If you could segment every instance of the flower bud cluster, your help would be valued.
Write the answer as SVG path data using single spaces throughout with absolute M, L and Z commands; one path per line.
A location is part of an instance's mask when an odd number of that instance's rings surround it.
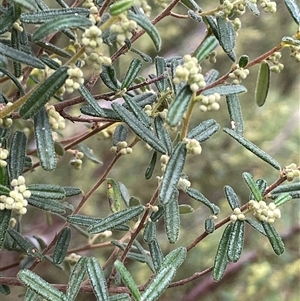
M 67 72 L 69 76 L 69 77 L 65 82 L 65 86 L 67 93 L 71 93 L 70 94 L 74 92 L 74 90 L 78 90 L 80 87 L 84 82 L 83 73 L 81 69 L 75 66 L 71 67 L 70 67 Z
M 294 181 L 292 180 L 296 177 L 300 177 L 300 170 L 298 169 L 296 164 L 294 163 L 291 164 L 287 166 L 286 165 L 283 171 L 283 175 L 286 176 L 288 181 Z
M 245 215 L 241 212 L 240 208 L 236 207 L 238 208 L 236 208 L 233 210 L 233 214 L 230 217 L 230 221 L 235 222 L 237 220 L 244 221 L 246 219 Z
M 266 13 L 276 13 L 277 9 L 277 5 L 275 1 L 265 0 L 261 0 L 260 3 L 261 7 L 263 8 Z
M 25 184 L 25 179 L 23 176 L 19 176 L 18 179 L 13 179 L 11 182 L 11 186 L 14 188 L 9 192 L 9 196 L 3 195 L 0 196 L 0 210 L 9 209 L 7 210 L 12 210 L 18 214 L 24 215 L 27 211 L 27 207 L 28 203 L 27 199 L 31 196 L 31 193 L 27 188 Z
M 279 58 L 280 59 L 282 55 L 281 56 L 281 52 L 275 52 L 267 59 L 273 63 L 273 66 L 270 67 L 270 71 L 275 73 L 279 73 L 283 70 L 284 66 L 283 64 L 279 62 Z
M 240 30 L 242 26 L 241 20 L 239 18 L 235 18 L 235 19 L 231 21 L 235 31 L 236 31 L 236 32 Z M 237 36 L 237 33 L 236 34 Z
M 212 51 L 207 57 L 208 61 L 212 64 L 216 63 L 217 59 L 217 53 L 216 51 Z
M 249 69 L 245 69 L 237 66 L 237 68 L 229 74 L 229 78 L 233 79 L 232 84 L 239 84 L 243 81 L 242 80 L 246 79 L 249 74 Z
M 61 130 L 65 128 L 65 119 L 58 113 L 53 105 L 46 105 L 47 114 L 48 114 L 49 123 L 52 129 L 55 130 Z
M 177 186 L 178 190 L 182 190 L 182 191 L 186 192 L 189 187 L 191 187 L 191 183 L 188 179 L 184 178 L 181 178 L 181 176 L 177 184 Z
M 82 256 L 75 253 L 71 253 L 71 254 L 65 257 L 65 259 L 69 264 L 73 266 L 74 265 L 76 264 L 81 257 Z
M 164 172 L 166 168 L 167 164 L 169 160 L 169 156 L 165 155 L 162 155 L 160 159 L 161 167 L 161 171 Z
M 7 128 L 11 127 L 11 126 L 13 122 L 12 118 L 8 117 L 3 117 L 5 118 L 0 118 L 0 127 Z M 10 102 L 6 103 L 8 104 L 2 103 L 0 105 L 0 110 L 4 109 L 6 106 L 10 106 L 14 103 Z
M 23 32 L 23 27 L 21 25 L 21 21 L 20 20 L 16 20 L 13 24 L 13 28 L 20 32 Z
M 103 43 L 103 41 L 101 37 L 102 33 L 102 32 L 97 26 L 93 25 L 85 30 L 84 34 L 83 34 L 81 42 L 85 46 L 86 54 L 87 54 L 86 61 L 87 63 L 92 65 L 95 70 L 99 73 L 103 72 L 102 71 L 102 65 L 108 66 L 112 64 L 110 57 L 105 56 L 101 51 L 101 47 Z
M 150 17 L 151 11 L 152 9 L 150 5 L 149 5 L 147 0 L 134 0 L 133 4 L 136 6 L 140 7 L 144 13 L 147 17 Z
M 173 80 L 174 84 L 178 84 L 181 82 L 187 83 L 190 87 L 191 91 L 195 92 L 199 90 L 200 88 L 204 88 L 206 85 L 204 78 L 204 77 L 201 73 L 202 69 L 198 62 L 197 58 L 193 57 L 190 56 L 192 55 L 184 55 L 183 60 L 184 61 L 183 65 L 181 65 L 177 66 L 175 73 L 174 79 Z
M 127 13 L 125 12 L 118 15 L 118 19 L 117 23 L 113 24 L 110 28 L 111 33 L 116 33 L 117 35 L 116 39 L 118 44 L 122 47 L 125 43 L 126 38 L 130 38 L 132 34 L 130 33 L 137 27 L 137 23 L 135 21 L 127 19 Z
M 299 64 L 300 60 L 300 46 L 290 46 L 290 50 L 291 50 L 290 56 L 296 60 L 296 62 L 298 62 Z
M 7 149 L 1 148 L 0 149 L 0 167 L 6 167 L 7 165 L 7 164 L 6 160 L 9 154 L 9 151 Z
M 132 148 L 130 147 L 128 147 L 128 145 L 126 141 L 119 141 L 116 145 L 111 147 L 110 150 L 111 152 L 116 153 L 123 155 L 130 154 L 132 153 Z
M 82 5 L 82 7 L 90 9 L 90 13 L 89 18 L 92 22 L 94 24 L 95 24 L 100 21 L 101 21 L 101 19 L 98 12 L 98 8 L 95 5 L 93 0 L 86 0 Z
M 185 139 L 187 152 L 191 154 L 197 155 L 201 154 L 202 150 L 202 148 L 199 142 L 195 139 L 189 139 L 187 138 Z
M 280 218 L 281 217 L 281 213 L 280 209 L 277 208 L 275 203 L 272 202 L 268 204 L 267 205 L 265 201 L 260 201 L 258 202 L 254 200 L 250 200 L 252 201 L 249 201 L 249 208 L 252 212 L 253 210 L 253 214 L 258 220 L 263 221 L 265 221 L 269 223 L 274 223 L 276 219 Z
M 200 111 L 204 112 L 212 110 L 217 111 L 215 110 L 219 110 L 220 106 L 219 101 L 221 99 L 221 95 L 219 93 L 216 93 L 206 96 L 200 95 L 200 99 L 202 104 L 199 107 Z
M 75 158 L 71 160 L 70 160 L 69 164 L 73 167 L 74 167 L 75 170 L 81 170 L 83 161 L 82 160 L 83 156 L 84 158 L 84 154 L 82 152 L 78 151 L 74 151 Z

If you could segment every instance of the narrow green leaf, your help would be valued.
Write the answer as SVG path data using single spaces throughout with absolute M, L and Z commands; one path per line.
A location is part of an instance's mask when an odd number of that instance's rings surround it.
M 61 200 L 65 198 L 65 192 L 64 188 L 58 185 L 46 184 L 31 184 L 27 185 L 27 187 L 31 192 L 31 196 L 35 197 L 40 198 L 50 199 Z
M 8 227 L 7 232 L 13 239 L 18 245 L 26 254 L 39 260 L 43 260 L 44 258 L 43 254 L 27 239 L 23 237 L 20 233 L 13 229 Z
M 10 2 L 17 4 L 15 5 L 19 5 L 23 8 L 30 11 L 36 11 L 38 7 L 37 6 L 37 2 L 36 4 L 35 0 L 11 0 Z
M 217 15 L 216 19 L 219 33 L 219 37 L 220 39 L 219 41 L 221 46 L 226 53 L 229 53 L 234 49 L 235 45 L 235 32 L 232 23 L 221 15 Z
M 102 108 L 103 112 L 100 114 L 96 112 L 94 108 L 89 105 L 85 105 L 80 108 L 81 113 L 87 115 L 95 117 L 102 117 L 116 121 L 120 121 L 121 120 L 118 114 L 114 111 L 110 109 L 104 108 Z
M 11 179 L 17 179 L 21 174 L 22 176 L 25 161 L 26 151 L 27 140 L 26 136 L 24 132 L 16 131 L 13 136 L 11 144 L 11 147 L 9 155 L 9 171 Z
M 9 224 L 9 223 L 11 216 L 11 210 L 9 210 L 3 209 L 5 210 L 0 210 L 0 251 L 2 247 L 5 239 L 6 234 Z
M 242 55 L 240 58 L 238 63 L 239 67 L 244 68 L 246 67 L 249 61 L 249 57 L 246 55 Z
M 9 188 L 5 186 L 0 184 L 0 195 L 4 195 L 8 196 L 10 191 L 10 189 Z
M 218 41 L 220 40 L 219 33 L 219 31 L 217 25 L 214 20 L 211 16 L 208 15 L 203 17 L 204 22 L 209 25 L 209 28 L 210 30 Z
M 91 149 L 83 143 L 81 143 L 78 145 L 78 149 L 83 153 L 85 157 L 94 163 L 99 164 L 103 164 L 103 162 L 98 159 L 94 154 L 92 149 Z
M 49 100 L 65 82 L 68 77 L 67 71 L 69 67 L 63 66 L 57 70 L 49 77 L 33 92 L 24 105 L 20 108 L 20 115 L 23 119 L 27 119 L 31 117 L 37 113 Z
M 288 193 L 283 193 L 279 195 L 274 201 L 274 202 L 278 208 L 279 205 L 280 206 L 285 203 L 291 200 L 292 198 L 292 196 Z
M 134 58 L 131 62 L 127 71 L 124 77 L 124 79 L 121 86 L 121 90 L 125 89 L 124 88 L 128 89 L 133 82 L 137 76 L 143 65 L 141 60 Z M 124 1 L 129 1 L 127 0 L 121 0 Z M 118 1 L 116 4 L 119 3 Z M 133 0 L 129 0 L 131 1 Z
M 148 241 L 148 245 L 151 257 L 155 271 L 157 272 L 160 268 L 162 264 L 164 258 L 163 255 L 161 248 L 156 238 L 156 236 L 154 239 L 149 242 Z
M 141 296 L 137 286 L 133 279 L 131 275 L 126 268 L 122 262 L 118 260 L 117 259 L 114 263 L 114 265 L 117 270 L 120 274 L 123 282 L 130 291 L 134 300 L 136 301 L 140 301 L 141 300 Z
M 149 20 L 144 14 L 134 14 L 133 12 L 129 11 L 128 12 L 128 18 L 131 20 L 135 21 L 149 36 L 152 40 L 155 46 L 157 51 L 159 51 L 161 47 L 161 39 L 159 34 L 156 28 Z
M 116 77 L 116 73 L 114 68 L 113 65 L 109 66 L 104 66 L 103 64 L 102 68 L 103 70 L 100 76 L 104 84 L 113 91 L 118 91 L 120 87 L 120 83 L 118 81 Z
M 138 49 L 131 47 L 130 50 L 135 53 L 139 55 L 144 61 L 151 64 L 153 60 L 152 59 L 151 57 Z
M 143 238 L 148 244 L 156 238 L 156 226 L 154 222 L 150 221 L 148 221 L 144 229 Z
M 246 4 L 249 9 L 255 16 L 259 16 L 260 14 L 260 12 L 256 4 L 249 0 L 247 0 L 246 3 Z
M 218 79 L 219 75 L 220 74 L 218 70 L 212 69 L 209 70 L 209 71 L 205 73 L 205 75 L 204 79 L 206 83 L 206 85 L 212 84 L 214 82 Z
M 71 186 L 67 186 L 63 187 L 63 188 L 65 192 L 65 196 L 68 197 L 79 195 L 83 193 L 83 191 L 79 188 Z
M 245 221 L 246 222 L 252 227 L 263 235 L 266 236 L 266 233 L 261 223 L 256 220 L 255 220 L 251 218 L 247 217 Z
M 152 176 L 154 171 L 157 159 L 157 153 L 158 152 L 154 151 L 148 166 L 145 172 L 145 177 L 147 180 L 151 179 Z
M 43 279 L 30 270 L 27 270 L 23 269 L 25 270 L 20 270 L 17 275 L 18 279 L 27 287 L 43 298 L 48 301 L 67 301 L 66 296 L 60 291 L 56 289 L 51 285 Z
M 20 50 L 20 35 L 21 35 L 20 31 L 14 28 L 12 28 L 11 31 L 11 46 L 15 49 Z M 14 75 L 19 78 L 22 74 L 22 67 L 20 62 L 14 61 L 13 62 Z
M 147 128 L 144 124 L 137 119 L 134 115 L 121 105 L 117 103 L 112 103 L 112 107 L 117 113 L 124 122 L 130 127 L 133 132 L 152 147 L 159 152 L 164 154 L 166 151 L 163 144 L 157 138 L 151 130 Z
M 203 21 L 202 17 L 197 13 L 192 10 L 188 10 L 188 14 L 192 20 L 193 20 L 200 23 L 201 22 Z
M 238 94 L 247 92 L 247 89 L 242 85 L 233 85 L 227 84 L 229 85 L 222 85 L 214 87 L 210 89 L 208 89 L 202 92 L 203 95 L 206 96 L 216 93 L 223 95 Z
M 127 95 L 123 95 L 123 97 L 126 103 L 137 119 L 143 123 L 147 128 L 150 128 L 152 123 L 151 119 L 146 113 L 131 97 Z
M 15 6 L 11 5 L 3 11 L 0 17 L 0 33 L 1 35 L 6 32 L 12 27 L 13 23 L 17 20 L 18 16 L 16 18 L 14 15 L 14 7 Z
M 224 191 L 229 204 L 232 210 L 234 210 L 236 208 L 240 208 L 240 203 L 238 198 L 232 187 L 231 187 L 228 185 L 227 184 L 224 188 Z
M 156 72 L 157 76 L 163 75 L 167 72 L 166 63 L 165 59 L 163 57 L 157 56 L 155 58 L 155 62 Z M 166 91 L 167 87 L 167 80 L 164 76 L 164 78 L 159 81 L 158 81 L 155 83 L 159 92 L 163 92 Z
M 83 226 L 88 227 L 92 225 L 101 221 L 103 220 L 99 218 L 89 217 L 91 216 L 86 216 L 78 214 L 74 214 L 76 215 L 71 215 L 67 216 L 67 220 L 70 224 Z
M 23 96 L 25 93 L 24 87 L 21 84 L 17 78 L 18 77 L 16 77 L 6 69 L 1 67 L 0 68 L 0 72 L 5 74 L 6 75 L 11 79 L 14 84 L 18 89 L 19 90 L 21 95 Z
M 206 232 L 211 234 L 212 233 L 214 232 L 215 228 L 215 219 L 210 217 L 209 217 L 205 219 L 205 230 Z
M 124 293 L 120 293 L 122 294 L 114 295 L 109 297 L 109 301 L 131 301 L 131 299 L 129 295 Z
M 90 13 L 89 9 L 84 8 L 80 7 L 69 7 L 71 8 L 50 9 L 46 9 L 48 10 L 34 12 L 26 13 L 22 13 L 20 17 L 20 21 L 24 23 L 37 24 L 44 23 L 52 20 L 60 16 L 63 18 L 66 16 L 73 15 L 71 16 L 79 15 L 86 16 Z
M 293 191 L 289 192 L 289 196 L 290 195 L 292 199 L 296 199 L 300 198 L 300 190 L 295 190 L 297 191 Z M 277 193 L 273 193 L 270 195 L 267 196 L 273 200 L 275 200 L 280 194 Z
M 110 300 L 108 290 L 104 273 L 98 261 L 95 257 L 91 257 L 87 259 L 87 270 L 90 281 L 95 295 L 97 299 L 97 301 L 106 301 Z
M 244 134 L 244 124 L 240 102 L 238 98 L 237 94 L 228 94 L 230 95 L 226 95 L 226 101 L 230 119 L 233 125 L 232 124 L 232 128 L 240 135 L 243 136 Z
M 83 85 L 82 84 L 78 90 L 79 93 L 81 94 L 88 104 L 89 105 L 94 109 L 96 113 L 102 116 L 105 114 L 103 110 L 98 103 L 94 98 L 90 91 Z
M 25 301 L 35 301 L 39 298 L 37 294 L 35 292 L 28 288 L 25 295 L 24 300 Z
M 115 213 L 88 227 L 88 231 L 90 234 L 94 234 L 99 233 L 112 228 L 116 226 L 124 224 L 127 221 L 141 214 L 144 210 L 144 206 L 140 205 L 138 206 L 130 207 L 116 213 Z
M 119 185 L 114 179 L 110 178 L 108 178 L 106 182 L 107 182 L 107 197 L 110 207 L 110 208 L 113 213 L 118 212 L 120 211 L 125 202 L 121 193 Z
M 160 269 L 153 280 L 152 280 L 142 296 L 141 301 L 153 301 L 158 300 L 158 299 L 167 288 L 175 276 L 176 272 L 176 269 L 171 266 L 167 267 L 164 267 Z
M 284 0 L 285 3 L 290 14 L 296 23 L 296 24 L 300 25 L 300 11 L 299 6 L 295 0 Z
M 64 205 L 54 200 L 52 200 L 48 198 L 44 198 L 34 197 L 32 196 L 28 199 L 27 200 L 29 205 L 36 207 L 42 210 L 49 211 L 55 213 L 61 214 L 65 214 L 66 212 Z
M 193 207 L 187 204 L 180 204 L 179 207 L 179 212 L 180 216 L 182 214 L 188 214 L 194 212 L 194 211 Z
M 92 23 L 88 18 L 80 16 L 72 15 L 67 15 L 62 18 L 63 17 L 57 17 L 53 18 L 47 22 L 42 24 L 34 33 L 32 37 L 33 41 L 37 41 L 42 40 L 52 33 L 74 27 L 76 28 L 81 27 L 88 27 L 92 26 Z
M 266 61 L 262 61 L 260 65 L 260 68 L 258 74 L 255 92 L 255 96 L 256 102 L 259 107 L 263 106 L 266 100 L 268 94 L 270 82 L 270 69 L 269 65 Z
M 5 295 L 9 295 L 11 291 L 10 292 L 10 287 L 6 285 L 0 285 L 0 293 Z M 25 299 L 24 301 L 26 301 Z
M 290 192 L 300 190 L 300 182 L 296 182 L 294 183 L 283 185 L 281 185 L 277 187 L 273 190 L 272 191 L 271 193 L 273 194 L 277 194 L 285 192 Z
M 36 57 L 24 52 L 5 45 L 1 43 L 0 44 L 0 54 L 4 55 L 4 56 L 9 58 L 15 61 L 31 66 L 35 68 L 44 69 L 45 67 L 45 65 L 37 58 Z
M 231 233 L 233 225 L 234 224 L 230 223 L 226 227 L 219 242 L 219 243 L 216 255 L 214 262 L 213 273 L 213 278 L 216 282 L 217 281 L 221 280 L 225 273 L 226 268 L 228 264 L 227 252 L 229 244 L 229 240 Z
M 202 11 L 198 4 L 193 0 L 181 0 L 180 2 L 188 8 L 194 11 L 200 12 Z
M 187 151 L 185 143 L 179 142 L 175 148 L 167 164 L 166 168 L 161 185 L 159 194 L 159 198 L 162 204 L 166 204 L 171 201 L 172 196 L 177 186 L 177 184 L 180 178 L 181 173 L 183 169 Z
M 185 247 L 180 247 L 170 252 L 164 259 L 162 264 L 162 268 L 165 267 L 171 266 L 177 270 L 184 261 L 186 257 L 187 253 L 187 251 Z
M 175 244 L 179 237 L 180 223 L 179 207 L 178 202 L 179 193 L 177 189 L 174 189 L 174 191 L 172 195 L 171 200 L 165 204 L 164 218 L 165 220 L 165 226 L 167 237 L 170 243 Z
M 268 223 L 264 221 L 261 222 L 261 223 L 265 231 L 268 238 L 275 253 L 275 254 L 280 255 L 284 253 L 285 249 L 282 239 L 275 228 L 273 224 Z
M 254 197 L 256 201 L 261 201 L 262 199 L 262 195 L 260 190 L 257 184 L 250 173 L 246 172 L 245 171 L 242 175 L 243 178 L 250 190 Z
M 205 39 L 205 40 L 201 42 L 201 44 L 193 54 L 193 56 L 197 58 L 198 62 L 200 63 L 208 57 L 219 45 L 219 43 L 217 39 L 213 36 L 210 36 Z
M 237 220 L 235 223 L 234 221 L 231 231 L 228 244 L 227 256 L 229 261 L 232 262 L 237 262 L 239 259 L 241 255 L 243 249 L 244 241 L 244 233 L 245 225 L 244 221 Z
M 171 155 L 173 147 L 172 144 L 171 138 L 168 132 L 164 126 L 164 122 L 162 118 L 160 116 L 156 116 L 154 119 L 154 124 L 155 130 L 159 140 L 162 141 L 166 150 L 168 155 Z
M 80 258 L 75 265 L 70 276 L 70 277 L 66 292 L 66 299 L 69 301 L 74 301 L 80 289 L 80 287 L 86 276 L 87 257 L 80 257 Z
M 118 15 L 128 10 L 133 4 L 133 0 L 121 0 L 114 3 L 110 6 L 110 13 L 113 17 L 114 16 Z
M 267 182 L 263 179 L 258 179 L 256 182 L 256 184 L 260 192 L 261 196 L 264 196 L 265 191 L 267 186 Z M 254 200 L 255 198 L 255 197 L 253 193 L 250 193 L 249 200 Z
M 171 104 L 169 108 L 167 116 L 166 121 L 169 126 L 174 127 L 178 125 L 187 109 L 192 99 L 192 95 L 193 93 L 190 89 L 188 85 L 185 85 L 176 96 L 174 100 Z
M 238 134 L 234 131 L 230 129 L 226 128 L 224 128 L 223 131 L 228 134 L 233 138 L 247 149 L 253 153 L 257 156 L 264 161 L 268 163 L 276 169 L 279 170 L 281 169 L 280 165 L 278 162 L 265 152 L 259 148 L 254 144 L 248 140 Z
M 67 252 L 71 238 L 71 229 L 68 227 L 64 227 L 59 234 L 55 248 L 53 254 L 53 261 L 55 264 L 59 264 L 62 263 L 67 253 Z
M 120 142 L 126 141 L 127 140 L 128 132 L 128 128 L 121 124 L 119 124 L 116 128 L 113 135 L 113 145 L 115 146 Z
M 218 215 L 220 211 L 219 207 L 216 205 L 212 203 L 202 194 L 196 189 L 194 188 L 188 188 L 186 192 L 190 197 L 202 203 L 210 209 L 213 215 Z
M 194 128 L 188 133 L 187 138 L 191 139 L 195 139 L 200 143 L 205 141 L 208 139 L 219 130 L 220 126 L 214 119 L 210 119 L 200 123 L 199 125 Z

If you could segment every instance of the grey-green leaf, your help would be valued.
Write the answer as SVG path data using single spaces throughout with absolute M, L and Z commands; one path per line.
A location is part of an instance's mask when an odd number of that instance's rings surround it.
M 262 225 L 270 242 L 275 254 L 280 255 L 284 253 L 285 249 L 282 239 L 275 228 L 274 225 L 269 223 L 265 221 L 261 221 Z
M 77 262 L 74 267 L 70 276 L 70 277 L 66 292 L 66 299 L 69 301 L 74 301 L 80 289 L 80 287 L 86 276 L 87 257 L 82 256 Z
M 171 266 L 175 268 L 177 270 L 184 261 L 186 257 L 187 253 L 187 251 L 185 247 L 179 247 L 170 252 L 164 259 L 162 264 L 162 268 L 165 267 Z
M 223 95 L 238 94 L 247 92 L 247 89 L 242 85 L 233 85 L 227 84 L 229 85 L 222 85 L 214 87 L 210 89 L 208 89 L 202 92 L 203 95 L 206 96 L 216 93 Z
M 227 128 L 224 128 L 223 131 L 230 135 L 233 138 L 247 149 L 253 153 L 261 159 L 269 164 L 275 168 L 275 169 L 280 170 L 281 168 L 279 163 L 268 154 L 262 150 L 254 144 L 248 140 L 241 136 L 239 134 L 232 130 Z
M 228 94 L 230 95 L 226 95 L 226 101 L 230 119 L 233 124 L 232 128 L 240 135 L 243 136 L 244 134 L 244 124 L 243 119 L 242 112 L 239 99 L 238 98 L 237 94 Z
M 257 6 L 258 5 L 249 0 L 247 0 L 246 3 L 246 4 L 249 9 L 255 16 L 259 16 L 260 14 L 260 12 Z
M 144 210 L 144 206 L 140 205 L 136 206 L 130 207 L 115 213 L 111 215 L 106 218 L 103 218 L 101 221 L 89 226 L 88 231 L 89 233 L 94 234 L 99 233 L 112 228 L 119 225 L 123 224 L 127 221 L 141 214 Z
M 53 262 L 56 264 L 61 264 L 64 259 L 67 253 L 67 252 L 71 238 L 71 229 L 68 227 L 64 227 L 59 234 L 55 248 L 53 254 Z
M 285 203 L 291 200 L 292 198 L 292 196 L 288 193 L 283 193 L 279 195 L 274 201 L 274 202 L 278 208 L 279 205 L 280 206 Z
M 43 107 L 35 114 L 34 119 L 34 130 L 39 158 L 41 163 L 42 168 L 47 171 L 53 171 L 56 167 L 56 156 L 54 143 L 52 135 L 51 127 L 50 127 L 48 115 L 45 108 Z
M 156 56 L 155 59 L 155 64 L 157 76 L 164 75 L 167 71 L 166 66 L 166 62 L 164 58 L 159 56 Z M 159 92 L 163 92 L 166 91 L 167 87 L 167 80 L 164 76 L 164 78 L 160 80 L 155 83 Z
M 25 119 L 27 119 L 35 115 L 49 100 L 58 90 L 65 82 L 68 77 L 67 71 L 69 67 L 63 66 L 57 70 L 40 85 L 31 95 L 25 103 L 20 110 L 20 116 Z
M 145 172 L 145 177 L 147 180 L 151 179 L 152 176 L 154 171 L 157 159 L 157 153 L 158 152 L 154 151 L 148 166 L 147 167 L 146 171 Z
M 124 79 L 121 86 L 121 90 L 125 89 L 124 88 L 128 89 L 133 82 L 137 76 L 137 75 L 141 69 L 143 64 L 142 65 L 142 61 L 136 58 L 134 58 L 131 62 L 127 71 L 124 77 Z
M 295 0 L 284 0 L 284 1 L 289 12 L 292 17 L 296 23 L 296 24 L 300 25 L 300 11 L 299 6 Z
M 32 196 L 28 199 L 27 200 L 29 205 L 36 207 L 42 210 L 49 211 L 55 213 L 61 214 L 65 214 L 66 212 L 64 205 L 54 200 L 52 200 L 48 198 L 41 198 Z
M 188 133 L 187 138 L 191 139 L 195 139 L 200 143 L 205 141 L 208 139 L 219 130 L 220 126 L 214 119 L 210 119 L 200 123 L 199 125 L 194 128 Z
M 164 146 L 161 141 L 159 141 L 152 131 L 149 129 L 130 112 L 125 108 L 121 105 L 117 103 L 112 103 L 112 107 L 124 122 L 130 127 L 133 132 L 152 147 L 156 150 L 163 154 L 166 153 Z
M 109 301 L 131 301 L 131 299 L 129 295 L 124 293 L 124 295 L 122 292 L 121 294 L 113 295 L 109 297 Z
M 164 209 L 165 209 L 164 214 L 164 221 L 167 237 L 170 243 L 175 244 L 179 237 L 180 221 L 179 208 L 178 201 L 179 193 L 177 189 L 178 188 L 175 188 L 170 201 L 165 204 Z
M 45 67 L 45 65 L 37 58 L 27 53 L 13 48 L 0 43 L 0 54 L 4 55 L 4 56 L 9 58 L 15 61 L 31 66 L 35 68 L 44 69 Z
M 33 41 L 37 41 L 42 40 L 52 33 L 57 31 L 61 31 L 69 28 L 76 27 L 74 28 L 83 27 L 87 27 L 92 26 L 92 23 L 88 18 L 80 16 L 70 15 L 66 15 L 68 16 L 54 18 L 47 22 L 41 25 L 34 33 L 32 37 Z
M 95 295 L 97 299 L 97 301 L 106 301 L 110 300 L 108 290 L 104 273 L 98 261 L 95 257 L 91 257 L 87 259 L 87 271 L 93 290 Z
M 250 173 L 246 172 L 245 171 L 242 175 L 242 176 L 250 190 L 254 197 L 256 201 L 261 201 L 262 199 L 262 195 L 260 190 L 257 184 Z
M 172 144 L 171 138 L 168 132 L 164 126 L 164 122 L 162 118 L 160 116 L 156 116 L 154 119 L 154 125 L 157 136 L 159 140 L 163 143 L 168 155 L 171 155 L 173 147 Z
M 238 198 L 232 187 L 231 187 L 228 185 L 227 184 L 224 188 L 224 191 L 229 204 L 232 210 L 234 210 L 236 208 L 240 208 L 240 203 Z
M 205 219 L 205 230 L 206 232 L 211 234 L 212 233 L 214 232 L 215 228 L 215 219 L 211 217 L 209 217 Z
M 9 223 L 11 215 L 11 210 L 7 210 L 5 209 L 0 211 L 0 251 L 4 242 L 5 238 Z
M 219 207 L 216 205 L 212 203 L 202 194 L 196 189 L 194 188 L 188 188 L 186 192 L 190 197 L 202 203 L 210 209 L 213 215 L 218 215 L 220 211 Z
M 114 265 L 119 273 L 120 273 L 123 282 L 130 291 L 134 300 L 136 301 L 140 301 L 141 300 L 141 296 L 137 286 L 133 279 L 131 275 L 126 268 L 122 262 L 118 260 L 117 259 L 114 263 Z
M 227 251 L 228 251 L 229 241 L 233 225 L 234 224 L 230 223 L 226 227 L 219 242 L 219 243 L 216 255 L 214 262 L 213 273 L 213 278 L 216 282 L 217 281 L 221 280 L 225 273 L 226 268 L 228 264 Z
M 65 198 L 65 192 L 64 188 L 58 185 L 46 184 L 31 184 L 27 185 L 27 187 L 31 192 L 31 196 L 37 197 L 40 198 L 50 199 L 61 200 Z
M 34 0 L 11 0 L 11 2 L 16 3 L 14 4 L 19 5 L 23 8 L 30 11 L 34 11 L 37 10 L 38 7 L 36 1 Z
M 269 65 L 266 61 L 262 61 L 264 62 L 261 62 L 260 67 L 258 74 L 255 92 L 255 96 L 256 102 L 259 107 L 263 106 L 266 100 L 268 94 L 270 82 L 270 69 Z
M 152 241 L 148 242 L 148 245 L 150 253 L 155 271 L 158 271 L 160 268 L 164 258 L 163 255 L 161 248 L 156 238 L 156 236 Z
M 187 109 L 191 101 L 193 93 L 188 85 L 185 85 L 176 96 L 175 100 L 172 103 L 169 108 L 167 116 L 166 121 L 169 126 L 173 127 L 177 126 L 180 121 L 181 121 L 183 116 Z
M 10 177 L 13 179 L 17 179 L 21 174 L 22 176 L 25 161 L 26 151 L 27 139 L 25 133 L 20 131 L 16 131 L 13 136 L 11 144 L 11 147 L 9 155 L 9 169 Z
M 11 79 L 14 84 L 18 89 L 19 90 L 21 95 L 23 96 L 25 93 L 24 87 L 22 85 L 16 77 L 10 72 L 7 69 L 0 67 L 0 72 L 5 74 Z
M 33 272 L 29 270 L 20 270 L 18 274 L 17 275 L 18 279 L 27 287 L 43 298 L 48 301 L 67 301 L 66 296 L 60 291 L 56 289 L 51 285 Z
M 245 221 L 246 222 L 252 227 L 263 235 L 266 236 L 266 233 L 261 223 L 256 220 L 255 220 L 251 218 L 247 217 Z
M 162 204 L 166 204 L 171 201 L 174 190 L 177 186 L 181 173 L 183 169 L 187 151 L 185 143 L 179 142 L 175 148 L 167 164 L 166 168 L 161 185 L 159 194 L 159 198 Z
M 129 11 L 128 12 L 128 18 L 131 20 L 135 21 L 141 28 L 145 30 L 145 32 L 149 35 L 153 42 L 155 46 L 157 51 L 159 51 L 161 47 L 161 39 L 159 34 L 156 28 L 149 20 L 144 14 L 134 14 L 133 12 Z
M 243 249 L 244 241 L 244 231 L 245 225 L 244 221 L 237 220 L 233 225 L 231 231 L 228 244 L 227 256 L 229 261 L 232 262 L 237 262 L 239 259 L 241 255 Z

